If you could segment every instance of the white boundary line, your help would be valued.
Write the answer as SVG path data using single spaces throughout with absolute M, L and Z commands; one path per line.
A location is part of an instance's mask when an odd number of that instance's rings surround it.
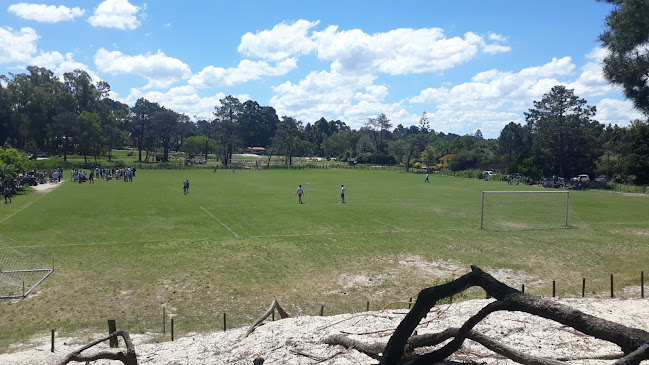
M 111 245 L 117 245 L 122 244 L 126 245 L 135 244 L 160 243 L 164 243 L 174 241 L 201 241 L 218 240 L 229 239 L 232 237 L 218 237 L 198 238 L 190 239 L 192 238 L 178 239 L 165 239 L 153 240 L 131 241 L 123 241 L 101 242 L 91 242 L 85 243 L 65 244 L 43 245 L 24 246 L 26 247 L 35 248 L 61 247 L 76 246 L 88 246 Z
M 239 236 L 233 231 L 223 223 L 216 217 L 210 212 L 208 210 L 201 206 L 200 208 L 210 215 L 212 217 L 219 223 L 223 226 L 229 231 L 237 238 L 239 238 Z
M 10 215 L 0 220 L 0 223 L 2 223 L 10 218 L 16 214 L 20 212 L 34 203 L 46 195 L 42 195 L 40 196 L 34 200 L 24 205 L 16 211 Z
M 369 220 L 383 225 L 397 229 L 401 231 L 406 231 L 406 230 L 399 227 L 393 226 L 380 221 L 375 219 L 371 219 Z

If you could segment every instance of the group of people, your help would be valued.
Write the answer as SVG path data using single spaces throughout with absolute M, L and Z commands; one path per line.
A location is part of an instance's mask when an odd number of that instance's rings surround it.
M 297 190 L 296 193 L 296 194 L 298 197 L 299 204 L 304 204 L 302 200 L 302 198 L 304 195 L 304 190 L 302 187 L 302 185 L 299 185 Z M 341 185 L 340 195 L 341 197 L 341 201 L 343 204 L 346 203 L 345 198 L 346 189 L 344 185 Z
M 105 181 L 118 180 L 122 180 L 125 182 L 133 182 L 133 178 L 135 177 L 136 169 L 135 167 L 130 167 L 119 169 L 108 169 L 97 166 L 95 169 L 91 169 L 89 172 L 73 169 L 71 173 L 71 181 L 81 183 L 88 181 L 91 184 L 95 182 L 95 178 L 100 178 Z

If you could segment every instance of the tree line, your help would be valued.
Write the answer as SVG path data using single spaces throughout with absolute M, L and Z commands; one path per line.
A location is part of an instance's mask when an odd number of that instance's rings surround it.
M 109 98 L 110 85 L 104 81 L 94 83 L 86 71 L 78 70 L 57 77 L 48 69 L 30 66 L 25 73 L 0 77 L 0 141 L 5 148 L 16 148 L 29 154 L 43 153 L 62 155 L 65 161 L 69 154 L 83 155 L 85 160 L 106 156 L 112 161 L 111 150 L 131 145 L 136 151 L 138 161 L 169 161 L 170 151 L 180 151 L 207 159 L 208 154 L 215 154 L 219 163 L 228 165 L 233 153 L 241 153 L 248 147 L 265 147 L 270 155 L 283 156 L 286 164 L 292 164 L 293 157 L 320 156 L 345 160 L 354 158 L 357 163 L 398 164 L 409 168 L 423 166 L 434 168 L 440 156 L 449 153 L 456 154 L 448 168 L 455 170 L 482 168 L 499 169 L 506 173 L 518 172 L 536 178 L 553 175 L 567 177 L 582 173 L 608 175 L 625 182 L 643 184 L 649 183 L 649 127 L 646 122 L 633 121 L 629 127 L 605 126 L 595 120 L 596 109 L 564 86 L 555 86 L 525 114 L 525 124 L 511 122 L 504 127 L 497 139 L 484 139 L 480 130 L 463 136 L 434 131 L 424 111 L 417 123 L 407 127 L 399 124 L 395 128 L 384 113 L 370 119 L 358 130 L 353 130 L 342 121 L 321 119 L 306 124 L 289 116 L 278 117 L 274 108 L 260 105 L 252 100 L 242 102 L 232 95 L 227 96 L 214 108 L 213 119 L 193 121 L 187 116 L 142 98 L 132 107 Z

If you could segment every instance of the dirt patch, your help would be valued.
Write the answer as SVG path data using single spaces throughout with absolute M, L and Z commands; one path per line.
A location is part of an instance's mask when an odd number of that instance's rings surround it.
M 32 187 L 32 189 L 38 192 L 45 193 L 50 191 L 60 186 L 65 182 L 63 181 L 59 183 L 53 183 L 39 184 L 35 186 Z

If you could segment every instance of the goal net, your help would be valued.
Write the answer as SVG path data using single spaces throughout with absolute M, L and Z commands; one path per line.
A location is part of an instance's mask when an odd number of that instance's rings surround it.
M 569 227 L 569 191 L 483 191 L 482 195 L 480 228 L 488 230 L 531 230 L 564 228 Z
M 6 236 L 0 235 L 0 299 L 13 299 L 24 298 L 28 295 L 44 280 L 54 271 L 52 256 L 25 245 Z

